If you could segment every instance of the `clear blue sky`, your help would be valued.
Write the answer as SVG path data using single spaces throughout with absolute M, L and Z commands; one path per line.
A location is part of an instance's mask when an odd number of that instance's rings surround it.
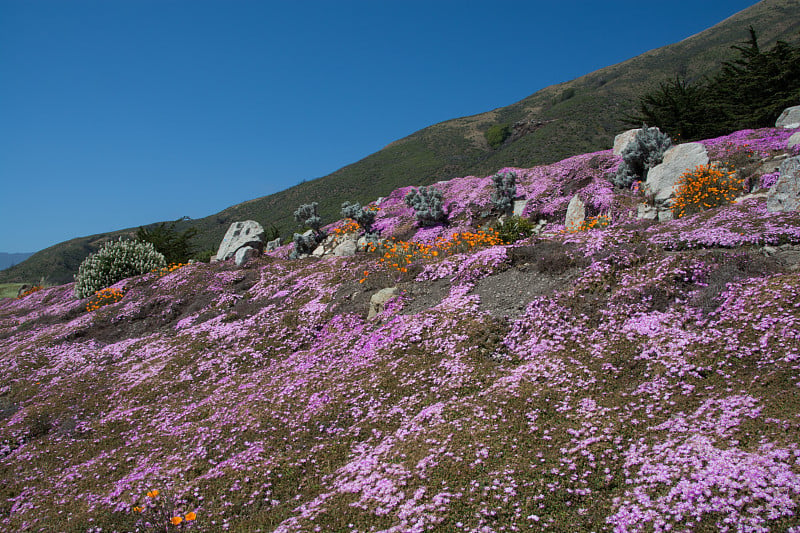
M 68 239 L 182 217 L 202 218 L 234 204 L 280 191 L 303 180 L 324 176 L 428 125 L 509 105 L 539 90 L 688 37 L 755 3 L 751 0 L 673 1 L 668 2 L 626 1 L 317 0 L 0 0 L 0 252 L 33 252 Z

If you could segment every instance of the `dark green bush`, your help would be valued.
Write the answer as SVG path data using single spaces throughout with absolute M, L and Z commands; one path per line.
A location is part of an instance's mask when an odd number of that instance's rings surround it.
M 493 149 L 497 149 L 511 134 L 511 128 L 509 124 L 495 124 L 488 128 L 484 135 L 488 143 Z
M 174 227 L 179 223 L 189 218 L 185 217 L 168 224 L 162 222 L 157 226 L 147 229 L 143 227 L 139 227 L 136 235 L 138 241 L 151 243 L 159 253 L 163 255 L 168 263 L 186 263 L 189 259 L 193 258 L 194 248 L 190 241 L 198 232 L 197 228 L 191 227 L 181 232 L 177 231 Z

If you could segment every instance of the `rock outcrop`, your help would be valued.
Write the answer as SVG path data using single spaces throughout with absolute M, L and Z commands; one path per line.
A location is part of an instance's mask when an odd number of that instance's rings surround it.
M 233 258 L 238 249 L 250 246 L 260 253 L 264 248 L 265 233 L 263 227 L 256 221 L 248 220 L 231 224 L 220 245 L 216 256 L 216 260 L 223 261 Z
M 783 212 L 800 210 L 800 155 L 783 161 L 780 166 L 780 177 L 770 189 L 767 194 L 767 210 L 773 212 Z

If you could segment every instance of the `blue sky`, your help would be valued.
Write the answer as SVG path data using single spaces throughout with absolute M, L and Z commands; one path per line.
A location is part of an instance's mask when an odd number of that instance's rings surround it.
M 509 105 L 539 90 L 688 37 L 755 3 L 751 0 L 645 2 L 609 1 L 331 0 L 327 1 L 167 0 L 0 0 L 0 252 L 33 252 L 68 239 L 187 216 L 199 219 L 235 204 L 282 190 L 303 180 L 324 176 L 428 125 Z

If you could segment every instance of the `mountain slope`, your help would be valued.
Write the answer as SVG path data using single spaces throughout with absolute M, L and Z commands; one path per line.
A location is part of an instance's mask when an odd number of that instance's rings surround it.
M 450 225 L 417 229 L 403 199 L 408 186 L 389 193 L 375 220 L 386 236 L 414 235 L 412 242 L 394 244 L 414 256 L 401 269 L 381 260 L 381 254 L 287 260 L 288 246 L 236 268 L 231 262 L 190 264 L 170 273 L 151 273 L 118 282 L 123 298 L 93 311 L 73 296 L 73 285 L 46 288 L 19 300 L 0 300 L 0 527 L 3 531 L 120 532 L 172 530 L 171 519 L 186 520 L 179 528 L 208 532 L 608 531 L 635 533 L 653 531 L 800 531 L 800 212 L 769 213 L 761 196 L 662 223 L 634 219 L 643 193 L 613 190 L 603 176 L 621 163 L 610 150 L 575 156 L 547 166 L 515 169 L 528 214 L 551 219 L 543 234 L 508 245 L 469 245 L 473 238 L 450 234 L 476 229 L 491 201 L 491 178 L 459 177 L 442 184 Z M 799 151 L 786 149 L 790 131 L 766 127 L 704 141 L 712 161 L 755 163 L 752 178 L 758 193 L 777 177 L 759 164 L 763 157 L 774 162 Z M 591 212 L 612 213 L 608 228 L 568 233 L 560 223 L 572 195 L 579 193 Z M 398 290 L 374 318 L 366 315 L 373 295 L 390 286 Z M 440 239 L 459 244 L 416 255 L 414 244 Z
M 779 39 L 797 43 L 800 36 L 800 0 L 765 0 L 692 37 L 561 84 L 545 88 L 514 104 L 474 116 L 460 118 L 433 125 L 392 143 L 380 151 L 322 178 L 311 180 L 274 194 L 232 206 L 216 214 L 180 225 L 178 230 L 194 223 L 200 231 L 196 240 L 200 249 L 216 249 L 231 222 L 247 219 L 256 220 L 266 227 L 274 224 L 285 239 L 298 229 L 291 215 L 300 204 L 318 200 L 323 220 L 337 220 L 342 201 L 370 202 L 402 185 L 425 185 L 458 176 L 490 174 L 505 166 L 529 166 L 557 161 L 566 156 L 608 148 L 615 133 L 626 129 L 623 118 L 633 111 L 639 95 L 679 72 L 690 79 L 712 72 L 722 60 L 731 56 L 730 46 L 746 41 L 750 24 L 758 31 L 760 44 L 766 48 Z M 106 239 L 133 231 L 129 229 L 77 239 L 51 247 L 36 254 L 24 263 L 0 274 L 0 281 L 30 281 L 44 276 L 53 282 L 69 282 L 82 259 L 81 248 L 87 254 Z M 497 150 L 491 150 L 482 133 L 495 123 L 533 122 L 532 132 L 507 142 Z

